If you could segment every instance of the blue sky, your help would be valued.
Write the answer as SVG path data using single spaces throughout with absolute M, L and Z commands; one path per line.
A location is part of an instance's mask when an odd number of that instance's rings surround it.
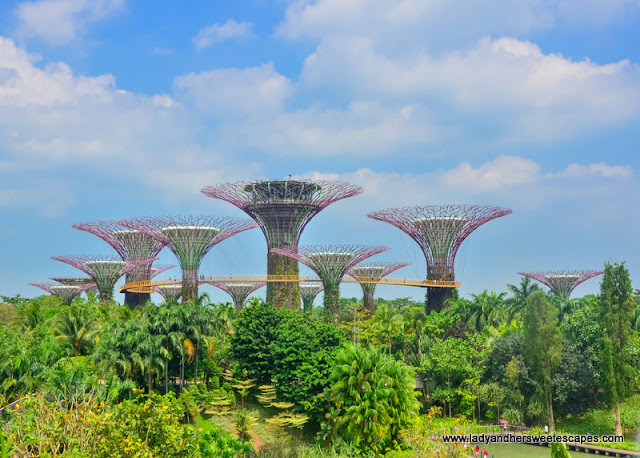
M 144 0 L 43 0 L 26 2 L 0 1 L 0 295 L 37 295 L 40 291 L 26 284 L 52 276 L 75 275 L 73 268 L 49 259 L 53 255 L 110 253 L 110 248 L 92 235 L 70 228 L 75 222 L 165 214 L 212 214 L 243 216 L 235 207 L 200 195 L 200 188 L 220 182 L 260 177 L 279 178 L 289 175 L 344 180 L 365 187 L 362 196 L 336 203 L 315 218 L 303 235 L 302 244 L 341 243 L 385 244 L 393 248 L 379 258 L 415 263 L 397 274 L 408 277 L 424 277 L 425 263 L 416 245 L 395 228 L 366 218 L 367 212 L 397 206 L 451 203 L 477 203 L 511 207 L 515 213 L 487 224 L 469 237 L 459 252 L 456 268 L 462 295 L 504 289 L 506 283 L 519 283 L 518 270 L 600 268 L 605 261 L 626 261 L 636 284 L 640 279 L 640 255 L 636 238 L 639 224 L 640 64 L 640 2 L 636 0 L 461 0 L 453 3 L 440 0 L 192 1 L 185 5 Z M 202 273 L 264 273 L 266 266 L 266 243 L 256 229 L 221 243 L 203 261 Z M 423 290 L 379 286 L 380 297 L 423 296 Z M 577 288 L 575 296 L 597 291 L 598 279 Z M 357 285 L 343 287 L 343 295 L 360 295 Z M 204 287 L 217 300 L 226 300 L 224 292 Z M 161 253 L 162 263 L 174 262 L 169 251 Z

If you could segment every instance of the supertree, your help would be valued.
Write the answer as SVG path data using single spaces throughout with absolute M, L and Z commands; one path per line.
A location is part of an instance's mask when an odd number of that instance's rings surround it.
M 268 282 L 246 282 L 244 283 L 210 283 L 214 286 L 228 293 L 232 298 L 236 310 L 240 311 L 249 295 L 258 289 L 266 285 Z
M 258 226 L 254 221 L 228 217 L 190 216 L 167 216 L 165 217 L 152 217 L 129 220 L 119 220 L 117 224 L 145 233 L 166 245 L 175 255 L 179 261 L 182 269 L 182 302 L 198 297 L 198 270 L 202 260 L 212 247 L 235 234 Z
M 267 274 L 271 276 L 284 275 L 299 278 L 299 265 L 296 260 L 273 251 L 273 249 L 283 249 L 296 252 L 300 238 L 305 227 L 319 212 L 336 201 L 358 195 L 363 191 L 361 187 L 341 182 L 300 180 L 261 180 L 227 183 L 206 187 L 201 191 L 209 197 L 224 200 L 238 207 L 260 224 L 268 245 L 267 266 Z M 300 305 L 300 290 L 298 281 L 290 282 L 270 282 L 267 286 L 267 301 L 278 307 L 298 309 Z
M 54 281 L 62 285 L 83 287 L 83 292 L 88 292 L 90 291 L 97 295 L 99 291 L 97 286 L 94 280 L 90 277 L 49 277 L 49 279 Z
M 340 291 L 339 287 L 343 277 L 351 267 L 372 256 L 391 249 L 387 247 L 359 245 L 329 245 L 317 246 L 301 246 L 298 250 L 277 248 L 271 250 L 277 253 L 295 259 L 311 268 L 322 280 L 324 289 L 324 300 L 325 316 L 328 320 L 332 319 L 337 323 L 338 319 Z
M 156 257 L 166 244 L 140 231 L 129 229 L 113 220 L 74 224 L 73 228 L 85 231 L 97 236 L 110 245 L 118 254 L 123 261 L 132 261 Z M 151 262 L 140 265 L 126 274 L 125 283 L 152 279 L 151 270 Z M 132 309 L 149 301 L 150 293 L 136 293 L 125 290 L 125 304 Z
M 303 306 L 303 310 L 306 312 L 310 312 L 313 308 L 313 304 L 316 297 L 319 293 L 323 291 L 323 286 L 319 283 L 300 283 L 300 292 L 302 300 Z
M 141 265 L 153 262 L 157 258 L 151 258 L 141 259 L 134 261 L 123 261 L 116 256 L 105 255 L 101 256 L 55 256 L 50 259 L 52 259 L 66 263 L 82 271 L 91 277 L 99 290 L 100 302 L 110 302 L 113 298 L 113 289 L 116 283 L 123 275 Z
M 164 285 L 162 286 L 156 286 L 155 288 L 158 293 L 162 295 L 166 302 L 173 301 L 177 302 L 180 298 L 182 294 L 182 285 Z
M 518 274 L 531 278 L 540 282 L 549 287 L 554 294 L 566 301 L 575 287 L 589 279 L 604 273 L 604 270 L 581 270 L 573 271 L 565 270 L 563 271 L 522 272 L 518 272 Z
M 48 283 L 29 283 L 29 285 L 37 287 L 43 290 L 52 295 L 54 295 L 63 298 L 63 305 L 70 305 L 73 299 L 84 292 L 87 288 L 91 287 L 91 283 L 83 285 L 71 286 L 73 285 L 59 285 Z
M 375 310 L 374 295 L 377 283 L 372 283 L 380 280 L 380 279 L 401 268 L 410 265 L 410 263 L 378 262 L 370 262 L 354 266 L 346 273 L 358 281 L 363 291 L 363 301 L 364 309 L 373 314 Z
M 440 280 L 455 281 L 454 264 L 456 254 L 463 241 L 476 229 L 491 220 L 512 213 L 512 210 L 501 207 L 473 205 L 430 205 L 416 207 L 394 208 L 370 213 L 367 217 L 394 225 L 406 233 L 418 243 L 426 258 L 428 280 Z M 428 286 L 426 297 L 427 311 L 441 309 L 445 301 L 450 297 L 451 288 Z

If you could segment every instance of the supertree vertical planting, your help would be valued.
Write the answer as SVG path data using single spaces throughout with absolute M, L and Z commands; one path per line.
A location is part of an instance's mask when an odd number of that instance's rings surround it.
M 113 289 L 116 283 L 123 275 L 141 265 L 153 262 L 157 258 L 151 258 L 141 259 L 134 261 L 124 261 L 115 256 L 55 256 L 50 259 L 52 259 L 66 263 L 82 271 L 91 277 L 99 289 L 100 302 L 110 302 L 113 298 Z
M 29 285 L 37 287 L 43 290 L 52 295 L 54 295 L 63 298 L 63 305 L 70 305 L 73 299 L 74 298 L 82 293 L 86 288 L 86 287 L 90 287 L 90 283 L 82 286 L 60 285 L 53 284 L 47 283 L 29 283 Z
M 374 295 L 377 284 L 370 282 L 376 281 L 403 267 L 410 265 L 410 263 L 378 262 L 370 262 L 352 267 L 347 273 L 357 281 L 358 281 L 363 291 L 363 302 L 364 308 L 372 315 L 375 311 Z
M 370 213 L 367 217 L 394 225 L 407 234 L 417 242 L 424 254 L 426 259 L 428 280 L 438 280 L 455 281 L 454 267 L 455 257 L 462 242 L 476 229 L 491 220 L 512 213 L 512 210 L 503 207 L 472 205 L 432 205 L 428 206 L 394 208 Z M 451 292 L 450 288 L 428 286 L 426 300 L 427 311 L 434 310 L 441 310 L 445 301 L 450 297 Z
M 566 270 L 562 271 L 552 271 L 530 272 L 518 272 L 519 275 L 529 277 L 542 283 L 550 288 L 552 292 L 566 301 L 575 287 L 589 279 L 604 273 L 604 270 L 577 270 L 573 271 Z
M 162 286 L 156 286 L 155 288 L 158 293 L 162 295 L 166 302 L 173 301 L 177 302 L 180 298 L 182 294 L 182 285 L 164 285 Z
M 361 187 L 341 182 L 298 180 L 289 179 L 269 181 L 260 180 L 220 184 L 204 188 L 202 192 L 209 197 L 224 200 L 238 207 L 260 224 L 268 245 L 267 268 L 267 275 L 283 275 L 299 277 L 299 263 L 294 259 L 277 253 L 272 249 L 283 249 L 296 252 L 302 232 L 311 219 L 326 207 L 339 200 L 355 196 L 363 192 Z M 296 309 L 300 307 L 300 289 L 297 281 L 291 282 L 270 282 L 267 286 L 267 302 L 271 302 L 274 306 Z
M 322 246 L 302 246 L 298 250 L 273 248 L 272 251 L 299 261 L 311 268 L 322 280 L 324 289 L 324 299 L 325 317 L 329 320 L 333 319 L 337 325 L 338 319 L 340 293 L 339 289 L 342 279 L 349 269 L 355 265 L 372 256 L 391 249 L 387 247 L 358 245 L 326 245 Z
M 303 310 L 310 313 L 313 308 L 313 304 L 316 297 L 319 293 L 323 291 L 323 286 L 319 283 L 300 283 L 300 292 L 302 300 L 303 306 Z
M 214 286 L 224 291 L 230 295 L 237 311 L 240 311 L 243 307 L 246 300 L 249 295 L 258 289 L 266 285 L 268 282 L 246 282 L 244 283 L 210 283 Z
M 97 236 L 110 245 L 118 254 L 123 261 L 134 261 L 147 258 L 154 258 L 163 249 L 166 244 L 142 232 L 124 227 L 114 220 L 82 223 L 73 225 L 73 228 L 85 231 Z M 140 265 L 126 274 L 126 282 L 142 281 L 151 279 L 151 262 Z M 149 301 L 150 293 L 137 293 L 125 291 L 125 304 L 132 309 Z
M 182 302 L 198 297 L 198 270 L 202 260 L 212 247 L 235 234 L 258 226 L 254 221 L 228 217 L 188 216 L 183 217 L 175 216 L 166 217 L 152 217 L 129 220 L 119 220 L 118 224 L 144 233 L 166 245 L 175 255 L 179 261 L 182 269 Z

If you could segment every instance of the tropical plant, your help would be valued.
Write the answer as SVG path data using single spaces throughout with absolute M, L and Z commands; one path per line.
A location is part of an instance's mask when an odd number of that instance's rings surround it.
M 334 368 L 330 376 L 331 387 L 327 389 L 325 396 L 336 409 L 337 431 L 344 440 L 351 442 L 363 453 L 377 453 L 398 447 L 397 438 L 400 432 L 415 420 L 420 404 L 415 398 L 413 369 L 374 348 L 370 349 L 349 344 L 337 354 Z

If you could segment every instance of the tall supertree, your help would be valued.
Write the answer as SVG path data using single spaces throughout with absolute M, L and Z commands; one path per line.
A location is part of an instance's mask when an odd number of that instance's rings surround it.
M 243 307 L 246 300 L 249 295 L 258 289 L 266 285 L 268 282 L 246 282 L 244 283 L 210 283 L 214 286 L 228 293 L 232 298 L 236 310 L 240 311 Z
M 296 260 L 273 251 L 273 249 L 283 249 L 296 252 L 302 232 L 311 219 L 326 207 L 339 200 L 355 196 L 363 192 L 361 187 L 341 182 L 300 180 L 260 180 L 220 184 L 204 188 L 202 192 L 209 197 L 224 200 L 238 207 L 260 224 L 268 245 L 267 268 L 267 275 L 285 275 L 299 278 L 299 265 Z M 298 281 L 291 282 L 269 282 L 267 286 L 267 301 L 278 307 L 298 309 L 300 305 L 300 290 Z
M 74 298 L 79 295 L 87 289 L 91 287 L 91 283 L 86 284 L 77 286 L 46 283 L 29 283 L 29 285 L 37 287 L 43 290 L 52 295 L 54 295 L 63 298 L 63 305 L 70 305 L 73 299 Z
M 380 280 L 380 279 L 401 268 L 410 265 L 410 263 L 378 262 L 369 262 L 352 267 L 347 273 L 357 281 L 358 281 L 363 291 L 363 301 L 364 309 L 373 314 L 375 310 L 374 296 L 377 283 L 372 283 Z
M 182 302 L 198 297 L 198 270 L 202 260 L 212 247 L 235 234 L 258 226 L 254 221 L 228 217 L 190 216 L 168 216 L 166 217 L 152 217 L 129 220 L 119 220 L 118 224 L 147 234 L 167 246 L 175 255 L 179 261 L 182 269 Z
M 454 267 L 455 257 L 462 242 L 476 229 L 491 220 L 512 213 L 512 210 L 501 207 L 473 205 L 430 205 L 416 207 L 394 208 L 370 213 L 367 217 L 394 225 L 406 233 L 417 242 L 425 255 L 427 266 L 427 280 L 435 280 L 455 281 Z M 451 292 L 450 288 L 428 286 L 426 297 L 427 310 L 441 310 L 444 303 L 450 296 Z
M 140 231 L 126 228 L 114 220 L 82 223 L 73 225 L 75 229 L 86 231 L 100 238 L 110 245 L 118 254 L 123 261 L 132 261 L 156 257 L 166 244 Z M 126 274 L 125 283 L 152 279 L 151 270 L 151 262 L 140 265 Z M 125 304 L 132 309 L 149 301 L 150 293 L 137 293 L 125 291 Z
M 325 316 L 328 320 L 333 319 L 337 324 L 338 320 L 340 291 L 339 290 L 340 284 L 344 276 L 351 267 L 376 254 L 389 250 L 391 248 L 379 246 L 351 245 L 329 245 L 317 246 L 301 246 L 298 250 L 275 248 L 271 249 L 276 253 L 295 259 L 311 268 L 322 280 L 324 289 L 324 300 Z
M 604 273 L 604 270 L 579 270 L 573 271 L 565 270 L 563 271 L 522 272 L 518 272 L 519 275 L 529 277 L 542 283 L 550 288 L 552 292 L 566 301 L 575 287 L 589 279 Z
M 302 300 L 303 306 L 303 310 L 310 313 L 313 308 L 313 304 L 316 297 L 324 289 L 321 283 L 300 283 L 300 292 Z
M 105 255 L 101 256 L 55 256 L 50 259 L 52 259 L 66 263 L 82 271 L 91 277 L 99 289 L 100 302 L 109 302 L 113 300 L 113 290 L 116 283 L 122 276 L 134 269 L 142 265 L 153 262 L 156 258 L 148 258 L 131 261 L 123 261 L 116 256 Z
M 158 293 L 162 295 L 166 302 L 173 301 L 177 302 L 180 298 L 182 294 L 182 285 L 164 285 L 162 286 L 156 286 L 155 288 Z

